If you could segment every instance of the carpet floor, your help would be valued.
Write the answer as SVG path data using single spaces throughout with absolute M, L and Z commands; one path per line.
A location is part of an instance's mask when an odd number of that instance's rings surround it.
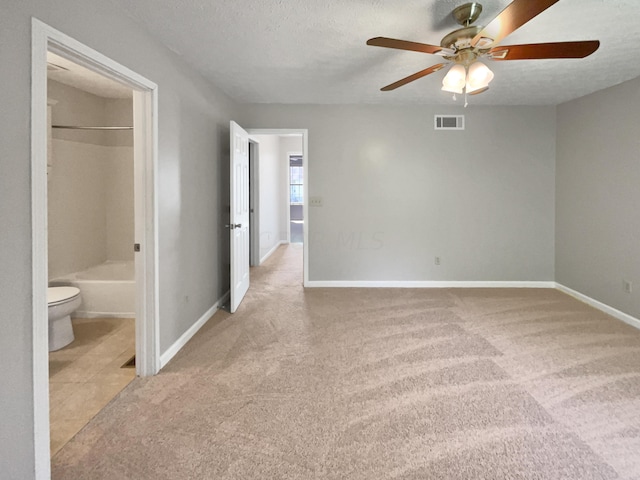
M 219 311 L 156 377 L 134 380 L 52 459 L 53 479 L 363 479 L 640 479 L 640 332 L 557 291 L 541 289 L 302 289 L 302 246 L 283 246 L 262 266 L 252 270 L 251 288 L 236 314 Z

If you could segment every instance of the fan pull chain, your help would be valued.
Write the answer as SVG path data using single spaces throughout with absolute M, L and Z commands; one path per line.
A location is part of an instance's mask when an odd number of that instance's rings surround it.
M 465 90 L 465 101 L 464 108 L 467 108 L 468 104 L 468 95 L 466 89 Z

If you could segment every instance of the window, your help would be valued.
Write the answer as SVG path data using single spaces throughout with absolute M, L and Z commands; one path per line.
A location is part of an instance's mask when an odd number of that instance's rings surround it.
M 303 204 L 304 195 L 303 188 L 303 178 L 304 178 L 302 162 L 302 156 L 292 156 L 290 158 L 290 204 Z

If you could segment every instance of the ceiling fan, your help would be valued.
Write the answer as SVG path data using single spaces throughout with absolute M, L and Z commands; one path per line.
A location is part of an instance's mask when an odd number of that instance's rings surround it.
M 377 36 L 367 41 L 368 45 L 427 53 L 442 56 L 447 61 L 432 66 L 384 87 L 381 91 L 390 91 L 445 68 L 453 64 L 444 78 L 442 90 L 456 94 L 477 95 L 487 90 L 494 74 L 480 59 L 486 59 L 498 61 L 573 58 L 584 58 L 595 52 L 599 48 L 600 42 L 596 40 L 498 46 L 501 40 L 560 0 L 515 0 L 486 26 L 472 25 L 478 18 L 482 10 L 482 5 L 476 2 L 467 3 L 454 9 L 452 15 L 462 27 L 446 35 L 438 46 Z

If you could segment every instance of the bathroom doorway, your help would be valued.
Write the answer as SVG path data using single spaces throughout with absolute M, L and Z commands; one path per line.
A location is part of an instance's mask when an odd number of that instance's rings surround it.
M 80 375 L 91 364 L 89 381 L 100 375 L 107 363 L 118 367 L 114 373 L 105 374 L 109 387 L 92 385 L 99 395 L 87 398 L 67 392 L 58 398 L 60 410 L 69 414 L 61 427 L 70 431 L 81 428 L 79 415 L 71 413 L 82 403 L 96 411 L 105 403 L 106 390 L 122 389 L 134 375 L 154 375 L 159 369 L 157 300 L 158 294 L 155 177 L 157 134 L 157 87 L 154 83 L 36 19 L 32 19 L 32 136 L 33 318 L 34 411 L 36 478 L 48 478 L 50 471 L 50 432 L 59 427 L 49 415 L 49 398 L 65 388 L 62 384 L 85 383 Z M 75 322 L 75 341 L 85 340 L 63 354 L 64 348 L 55 353 L 60 363 L 52 368 L 52 375 L 59 374 L 60 385 L 49 384 L 49 331 L 49 316 L 48 285 L 64 283 L 67 289 L 79 288 L 82 303 L 66 290 L 62 296 L 71 303 L 78 302 L 74 309 L 85 318 Z M 96 75 L 112 87 L 127 90 L 127 98 L 111 103 L 78 87 L 60 82 L 49 89 L 47 74 L 72 70 L 71 63 Z M 83 257 L 97 258 L 87 245 L 86 230 L 91 228 L 105 233 L 98 242 L 104 253 L 104 262 L 78 269 L 62 265 L 59 247 Z M 98 286 L 100 291 L 108 282 L 111 289 L 106 296 L 121 302 L 108 312 L 103 310 L 102 300 L 89 293 Z M 89 210 L 87 224 L 59 216 L 48 225 L 57 231 L 51 236 L 47 224 L 51 215 Z M 96 117 L 85 116 L 91 109 L 79 108 L 80 97 L 102 105 L 102 121 L 95 124 Z M 67 368 L 78 352 L 85 363 L 75 368 Z M 48 90 L 56 91 L 58 97 L 71 102 L 66 107 L 60 99 L 48 98 Z M 110 350 L 120 350 L 111 360 L 97 354 Z M 62 178 L 62 183 L 50 188 L 48 176 Z M 55 205 L 49 208 L 49 193 L 56 196 Z M 99 182 L 114 179 L 111 189 Z M 92 224 L 98 217 L 105 219 L 102 226 Z M 71 184 L 70 178 L 80 176 L 82 182 Z M 108 262 L 110 256 L 121 257 L 120 262 Z M 74 113 L 78 118 L 63 118 L 66 113 Z M 102 207 L 95 203 L 95 196 L 102 200 Z M 118 151 L 116 156 L 107 152 L 111 148 Z M 91 166 L 97 167 L 100 172 L 89 172 Z M 54 124 L 60 127 L 87 127 L 91 128 L 53 128 Z M 124 127 L 114 130 L 94 127 Z M 72 198 L 75 193 L 78 188 L 81 198 Z M 77 238 L 68 232 L 76 228 Z M 98 336 L 107 342 L 95 343 Z M 135 354 L 135 365 L 130 361 Z

